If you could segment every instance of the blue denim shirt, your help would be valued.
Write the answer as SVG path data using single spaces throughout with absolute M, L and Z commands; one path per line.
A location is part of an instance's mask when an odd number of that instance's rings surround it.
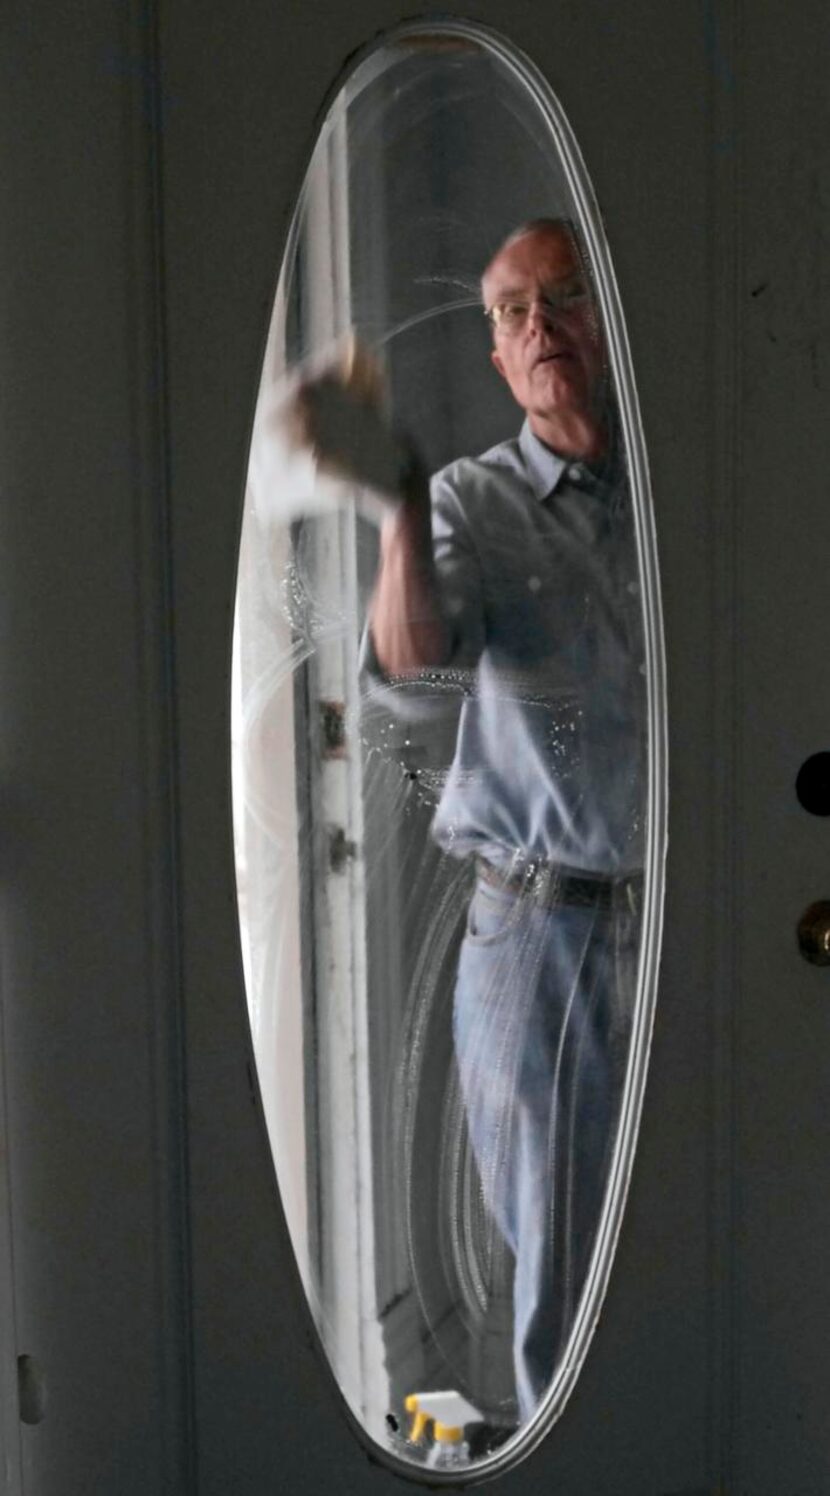
M 428 724 L 448 699 L 461 698 L 454 752 L 445 774 L 432 829 L 446 851 L 462 856 L 476 853 L 504 868 L 533 856 L 579 871 L 613 875 L 642 867 L 645 787 L 645 696 L 643 631 L 633 517 L 626 476 L 620 463 L 601 474 L 561 458 L 535 437 L 526 421 L 518 438 L 501 443 L 476 459 L 462 458 L 437 473 L 431 482 L 434 554 L 445 614 L 453 632 L 453 652 L 447 666 L 404 679 L 383 677 L 368 636 L 363 649 L 364 682 L 369 696 L 414 723 Z

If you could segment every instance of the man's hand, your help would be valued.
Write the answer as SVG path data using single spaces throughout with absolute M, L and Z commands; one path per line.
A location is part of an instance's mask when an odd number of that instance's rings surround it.
M 381 536 L 379 569 L 369 612 L 370 627 L 379 664 L 389 674 L 408 675 L 445 663 L 450 643 L 441 608 L 432 552 L 428 477 L 413 449 L 394 432 L 383 411 L 383 383 L 381 370 L 371 355 L 352 342 L 340 364 L 302 382 L 282 409 L 280 420 L 291 446 L 312 452 L 321 473 L 370 489 L 389 502 Z
M 383 382 L 380 368 L 370 354 L 352 342 L 341 364 L 301 383 L 284 408 L 281 420 L 290 445 L 312 452 L 321 473 L 369 488 L 392 502 L 401 498 L 409 466 L 407 448 L 394 432 L 382 409 Z

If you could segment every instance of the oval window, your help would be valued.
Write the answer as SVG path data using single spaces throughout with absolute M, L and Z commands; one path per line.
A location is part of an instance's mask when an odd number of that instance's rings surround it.
M 664 718 L 658 593 L 645 460 L 626 339 L 604 235 L 580 157 L 554 96 L 529 63 L 492 33 L 450 23 L 404 27 L 363 56 L 333 101 L 320 130 L 291 229 L 279 281 L 254 425 L 239 564 L 233 672 L 234 821 L 240 922 L 251 1030 L 278 1182 L 305 1291 L 329 1363 L 353 1416 L 382 1452 L 425 1474 L 487 1475 L 530 1448 L 561 1412 L 584 1359 L 607 1284 L 635 1145 L 654 1003 L 664 844 Z

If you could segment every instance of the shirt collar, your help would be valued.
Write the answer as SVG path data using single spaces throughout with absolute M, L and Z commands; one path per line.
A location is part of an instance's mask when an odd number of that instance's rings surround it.
M 542 502 L 555 491 L 571 462 L 551 449 L 534 434 L 526 417 L 519 434 L 519 446 L 530 485 L 537 499 Z M 583 464 L 583 483 L 587 478 L 587 487 L 601 496 L 602 494 L 622 494 L 624 470 L 621 465 L 619 436 L 615 429 L 607 471 L 600 477 Z
M 538 500 L 543 501 L 555 490 L 566 467 L 566 461 L 541 441 L 532 431 L 527 418 L 522 426 L 519 438 L 519 445 L 530 485 Z

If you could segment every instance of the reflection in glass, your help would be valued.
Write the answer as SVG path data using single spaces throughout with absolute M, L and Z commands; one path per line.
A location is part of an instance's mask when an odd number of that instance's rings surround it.
M 344 85 L 321 128 L 284 258 L 258 402 L 241 545 L 234 655 L 234 807 L 241 932 L 253 1042 L 279 1184 L 301 1275 L 325 1351 L 348 1404 L 374 1441 L 409 1463 L 470 1474 L 528 1446 L 516 1432 L 541 1427 L 561 1408 L 584 1356 L 610 1265 L 639 1113 L 653 998 L 661 824 L 660 732 L 648 699 L 661 687 L 641 442 L 607 259 L 567 129 L 533 73 L 493 39 L 447 26 L 405 31 L 368 55 Z

